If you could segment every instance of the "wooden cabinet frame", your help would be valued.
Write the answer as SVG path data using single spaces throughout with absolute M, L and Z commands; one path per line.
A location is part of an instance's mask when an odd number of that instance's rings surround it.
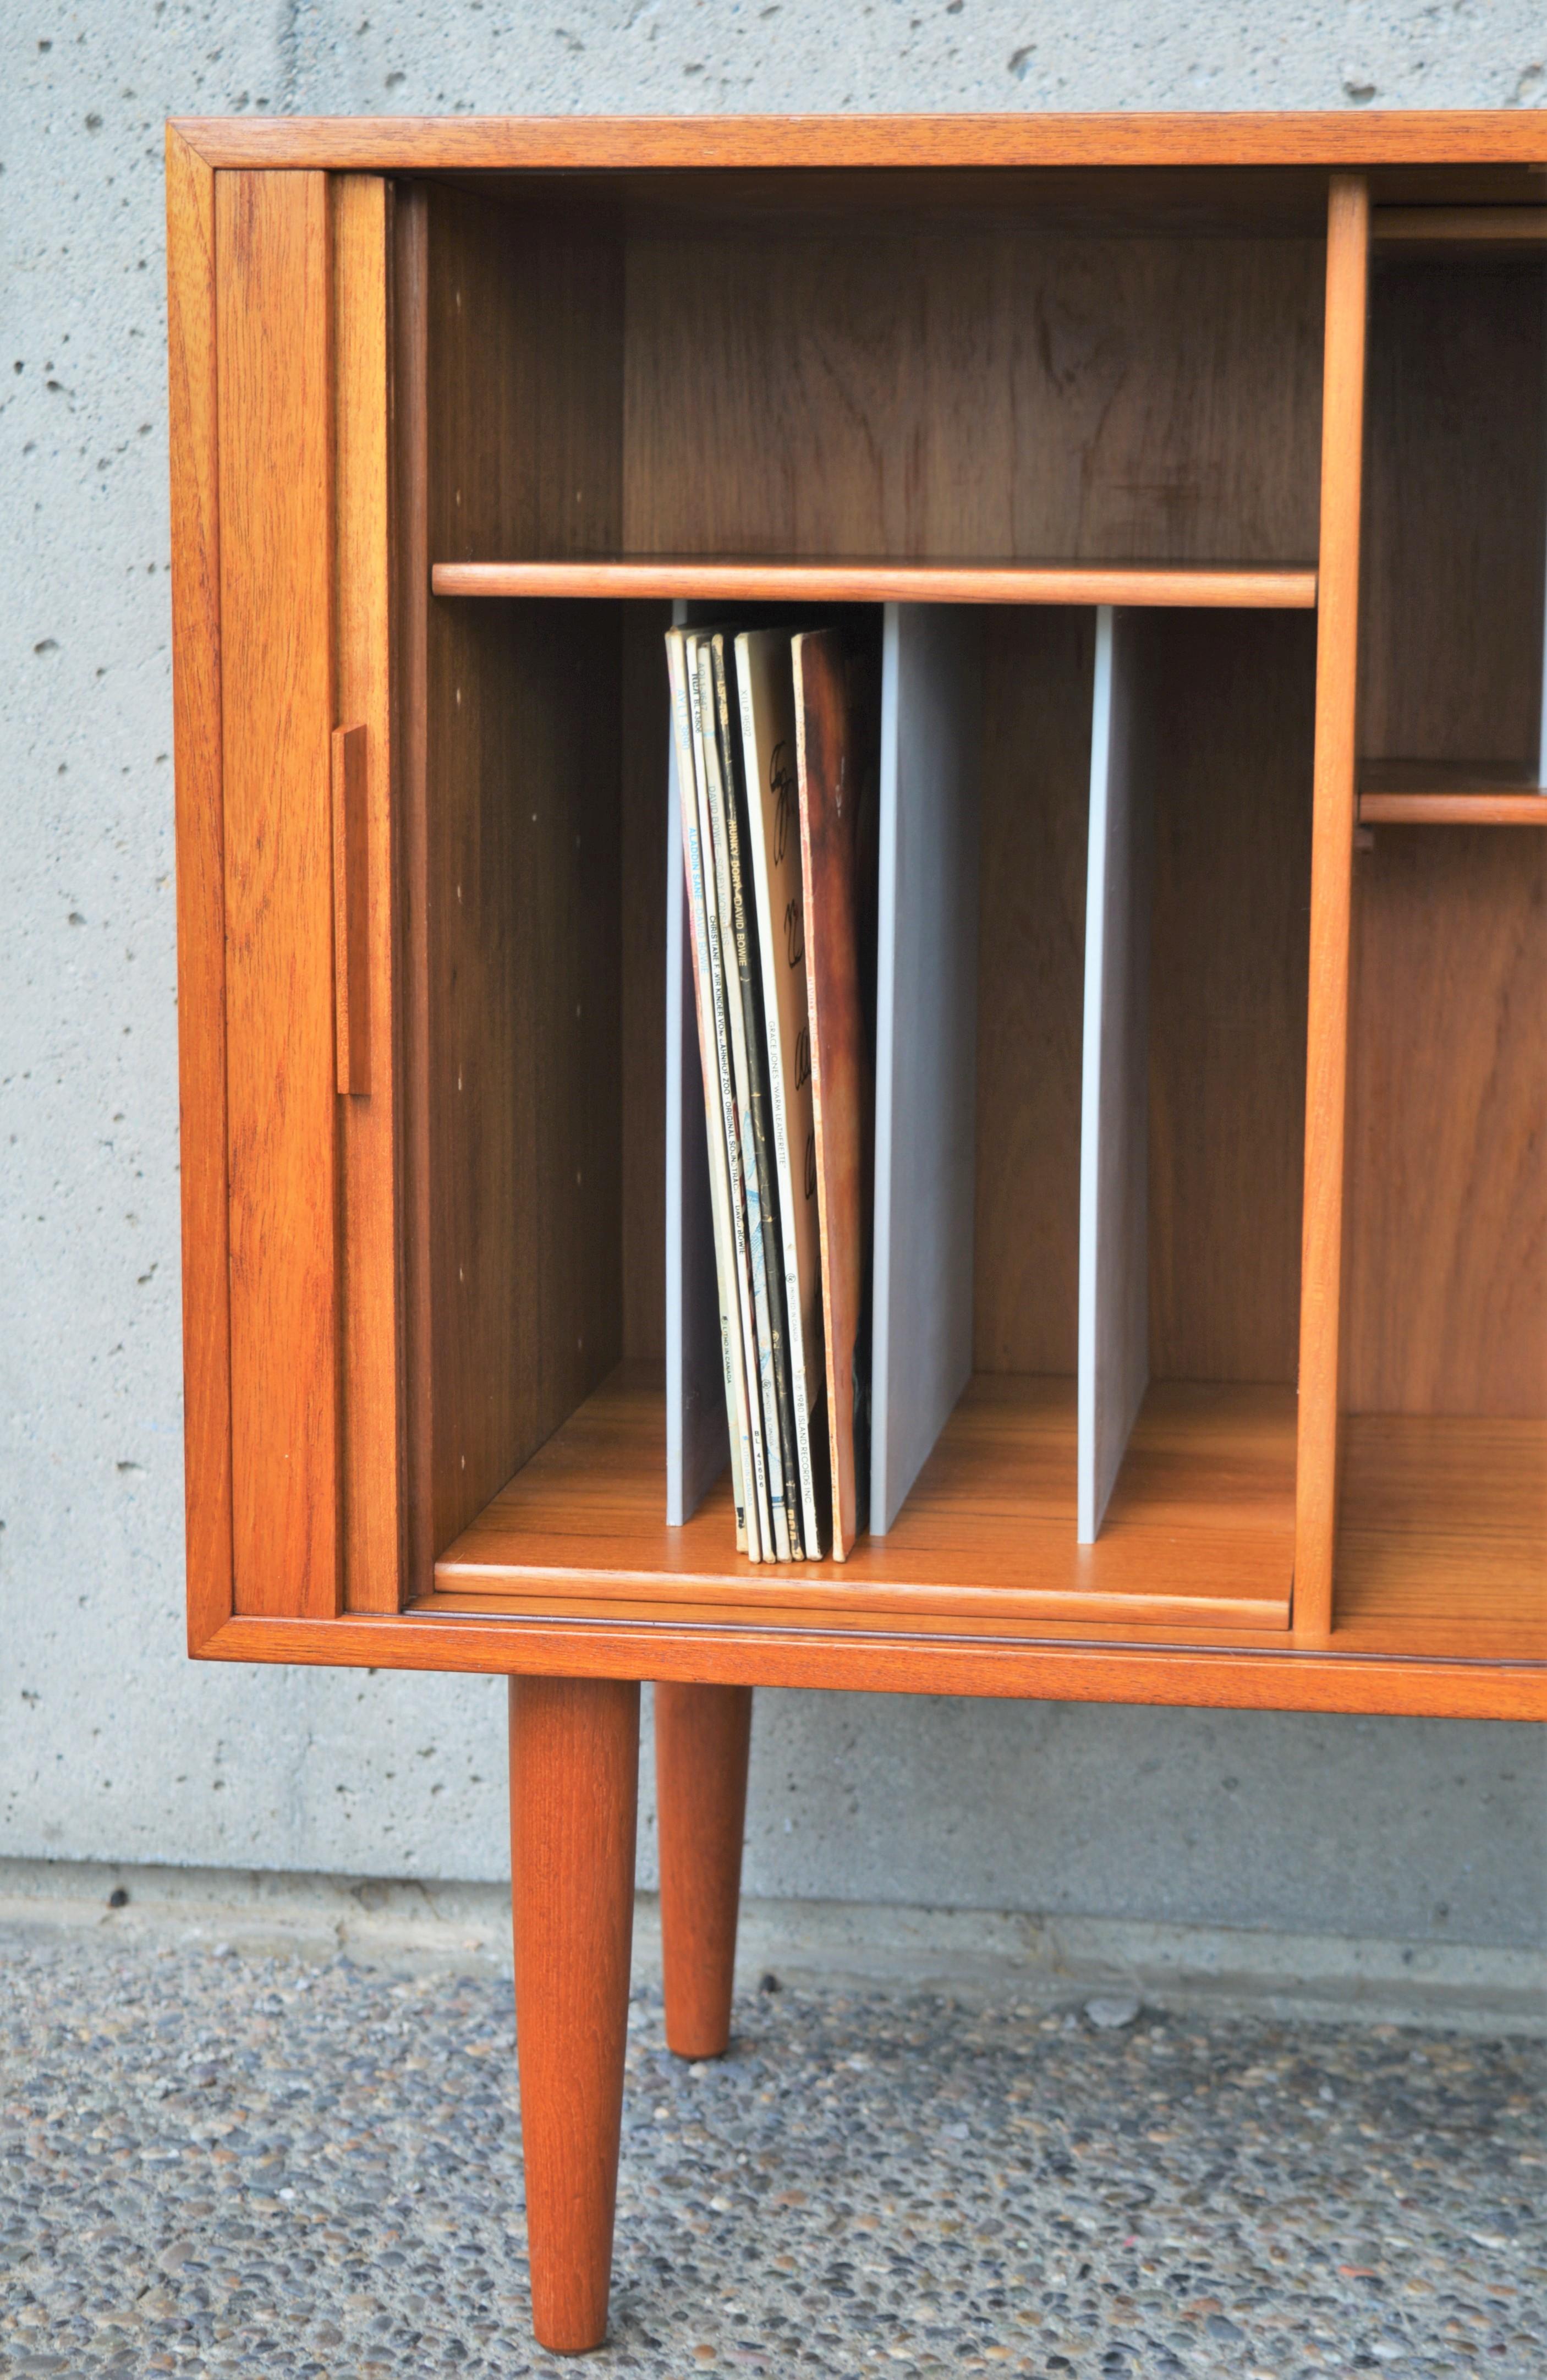
M 1524 1658 L 1467 1658 L 1455 1632 L 1335 1626 L 1333 1603 L 1356 738 L 1365 322 L 1371 200 L 1393 242 L 1540 239 L 1543 128 L 1518 113 L 1407 116 L 191 123 L 168 128 L 168 172 L 182 1034 L 190 1648 L 204 1657 L 1124 1699 L 1506 1716 L 1547 1709 L 1541 1626 Z M 402 916 L 422 865 L 423 745 L 398 723 L 422 712 L 424 604 L 491 586 L 503 594 L 679 595 L 1317 604 L 1319 637 L 1294 1629 L 1275 1643 L 1183 1629 L 900 1627 L 856 1608 L 835 1630 L 809 1612 L 769 1622 L 601 1596 L 575 1612 L 463 1608 L 432 1574 L 443 1552 L 413 1478 L 422 1463 L 423 1281 L 404 1253 L 425 1225 L 428 1154 L 399 1112 L 425 1005 L 407 978 Z M 1261 187 L 1329 206 L 1320 553 L 1302 573 L 1074 566 L 670 561 L 441 562 L 430 598 L 422 495 L 402 499 L 422 408 L 423 191 L 439 176 L 572 182 L 592 206 L 606 179 L 871 170 L 915 175 L 1031 173 L 1048 183 L 1123 175 L 1163 219 L 1170 188 Z M 373 1040 L 370 1096 L 335 1091 L 334 935 L 353 912 L 334 893 L 331 735 L 359 726 L 356 791 L 366 846 L 348 859 L 368 944 L 344 955 Z M 242 805 L 286 783 L 274 821 L 298 838 L 311 909 L 276 929 L 318 952 L 314 979 L 274 1002 L 271 887 L 249 880 Z M 253 489 L 240 468 L 243 441 L 294 450 Z M 262 616 L 245 616 L 266 535 L 285 567 L 262 582 Z M 286 610 L 326 629 L 282 650 L 273 630 Z M 327 1257 L 303 1278 L 293 1264 L 298 1220 Z M 1365 793 L 1368 818 L 1388 818 L 1410 795 Z M 263 280 L 293 293 L 265 322 Z
M 189 1652 L 200 1658 L 494 1672 L 512 1679 L 518 1934 L 540 2336 L 554 2346 L 594 2343 L 605 2316 L 639 1680 L 661 1682 L 675 2038 L 712 2048 L 724 2034 L 749 1696 L 756 1684 L 1501 1718 L 1547 1716 L 1547 1027 L 1540 705 L 1547 517 L 1547 373 L 1531 331 L 1547 251 L 1547 120 L 1511 111 L 1424 115 L 187 122 L 167 128 Z M 1303 724 L 1307 928 L 1285 978 L 1306 1002 L 1303 1171 L 1278 1203 L 1274 1246 L 1297 1271 L 1297 1366 L 1230 1376 L 1274 1382 L 1288 1567 L 1277 1630 L 1230 1596 L 1232 1486 L 1196 1454 L 1184 1551 L 1140 1540 L 1171 1584 L 1147 1599 L 1028 1585 L 960 1489 L 944 1568 L 927 1592 L 890 1541 L 823 1577 L 747 1582 L 707 1537 L 601 1515 L 617 1481 L 643 1512 L 656 1471 L 635 1387 L 598 1390 L 655 1280 L 615 1253 L 658 1122 L 638 1103 L 660 1038 L 629 987 L 657 980 L 654 903 L 667 860 L 651 793 L 627 792 L 640 719 L 664 722 L 653 637 L 670 601 L 968 602 L 994 616 L 1116 605 L 1139 615 L 1314 614 L 1314 663 L 1292 625 L 1241 633 L 1229 650 Z M 1201 406 L 1187 453 L 1134 449 L 1161 527 L 1145 552 L 1115 515 L 1060 553 L 1011 525 L 994 552 L 957 552 L 950 505 L 992 520 L 963 457 L 977 365 L 937 378 L 945 421 L 913 416 L 918 482 L 862 553 L 832 551 L 790 462 L 781 551 L 774 495 L 718 482 L 721 516 L 755 525 L 715 551 L 670 455 L 671 325 L 706 322 L 690 268 L 630 246 L 633 224 L 709 237 L 720 210 L 790 252 L 768 281 L 798 309 L 801 225 L 841 202 L 907 236 L 920 322 L 947 302 L 926 253 L 946 220 L 1133 239 L 1282 237 L 1287 309 L 1237 393 L 1270 426 L 1219 461 L 1230 406 Z M 1461 307 L 1499 396 L 1468 447 L 1465 393 L 1424 396 L 1447 305 Z M 1135 376 L 1078 308 L 1038 330 L 1067 387 L 1104 370 L 1114 405 Z M 573 2053 L 588 1993 L 607 2002 L 587 2037 L 580 2180 L 545 2077 Z M 1017 370 L 1013 303 L 982 263 L 983 379 Z M 1451 561 L 1483 636 L 1460 657 L 1447 726 L 1442 588 Z M 1199 669 L 1185 628 L 1145 630 L 1153 685 Z M 709 356 L 693 387 L 717 469 L 728 448 Z M 1036 670 L 1088 666 L 1074 628 L 1030 638 Z M 1275 262 L 1218 288 L 1273 322 Z M 488 660 L 506 616 L 527 623 L 524 685 Z M 464 1099 L 459 1050 L 483 1002 L 493 1054 Z M 542 1448 L 546 1521 L 504 1490 Z M 1025 939 L 1009 911 L 983 927 L 1001 960 Z M 588 795 L 611 769 L 626 779 L 617 821 Z M 1170 885 L 1166 950 L 1184 947 L 1187 901 Z M 1232 504 L 1254 515 L 1238 548 L 1223 545 Z M 548 1038 L 523 1050 L 518 992 Z M 1418 939 L 1446 983 L 1425 992 Z

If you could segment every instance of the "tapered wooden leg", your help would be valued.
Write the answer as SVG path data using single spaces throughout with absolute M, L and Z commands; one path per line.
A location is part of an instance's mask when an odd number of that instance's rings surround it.
M 722 2055 L 729 2039 L 752 1706 L 751 1688 L 657 1683 L 654 1702 L 661 1908 L 667 2045 L 677 2056 L 694 2058 Z
M 633 1908 L 639 1742 L 639 1685 L 609 1681 L 518 1678 L 510 1686 L 510 1785 L 517 2025 L 533 2323 L 537 2340 L 554 2352 L 579 2352 L 601 2345 L 605 2333 L 619 2150 Z

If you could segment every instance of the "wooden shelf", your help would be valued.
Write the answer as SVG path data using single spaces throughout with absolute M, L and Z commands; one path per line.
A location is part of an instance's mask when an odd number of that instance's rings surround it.
M 1490 794 L 1480 792 L 1456 794 L 1431 793 L 1360 795 L 1358 820 L 1362 826 L 1398 825 L 1483 827 L 1512 826 L 1537 828 L 1547 826 L 1547 797 L 1541 794 Z
M 1179 566 L 1156 563 L 1102 564 L 986 560 L 902 560 L 863 556 L 815 559 L 640 555 L 585 559 L 436 563 L 432 569 L 432 592 L 438 597 L 618 598 L 743 601 L 949 601 L 981 604 L 1128 605 L 1148 607 L 1309 610 L 1317 602 L 1317 574 L 1313 564 L 1270 567 L 1233 564 Z
M 1547 1664 L 1547 1422 L 1421 1416 L 1350 1416 L 1346 1422 L 1334 1630 L 1324 1647 L 1299 1650 L 1288 1633 L 1295 1398 L 1286 1390 L 1165 1386 L 1151 1390 L 1099 1544 L 1075 1546 L 1073 1383 L 980 1374 L 972 1382 L 889 1538 L 863 1541 L 847 1564 L 752 1566 L 731 1555 L 729 1499 L 723 1483 L 683 1530 L 661 1520 L 664 1403 L 658 1366 L 625 1364 L 538 1453 L 435 1564 L 435 1591 L 413 1607 L 422 1619 L 689 1629 L 710 1642 L 751 1629 L 784 1631 L 810 1656 L 819 1640 L 840 1663 L 846 1638 L 859 1660 L 878 1637 L 988 1648 L 1016 1640 L 1076 1656 L 1081 1645 L 1173 1646 L 1179 1661 L 1210 1647 L 1234 1649 L 1244 1665 L 1270 1654 L 1294 1670 L 1347 1658 L 1351 1703 L 1423 1708 L 1426 1663 L 1541 1672 Z M 1243 1666 L 1238 1698 L 1297 1705 L 1289 1684 L 1272 1694 Z M 1409 1686 L 1373 1688 L 1369 1663 L 1412 1673 Z M 1050 1675 L 1039 1691 L 1069 1691 Z
M 1336 1573 L 1335 1648 L 1354 1652 L 1401 1650 L 1411 1655 L 1517 1662 L 1547 1660 L 1547 1421 L 1421 1415 L 1351 1415 L 1346 1418 Z
M 658 1365 L 623 1364 L 490 1504 L 434 1565 L 438 1593 L 541 1596 L 564 1608 L 620 1598 L 707 1620 L 756 1613 L 786 1623 L 875 1620 L 992 1623 L 995 1629 L 1052 1621 L 1125 1632 L 1167 1627 L 1273 1633 L 1287 1629 L 1293 1558 L 1295 1400 L 1291 1390 L 1164 1385 L 1150 1390 L 1098 1544 L 1077 1546 L 1074 1381 L 980 1374 L 969 1385 L 888 1537 L 863 1539 L 847 1564 L 751 1564 L 735 1555 L 728 1481 L 723 1479 L 686 1527 L 668 1529 L 664 1517 L 664 1401 Z
M 1468 761 L 1440 763 L 1407 760 L 1363 763 L 1360 771 L 1358 822 L 1363 826 L 1385 825 L 1547 826 L 1547 792 L 1538 784 L 1534 773 L 1519 764 Z

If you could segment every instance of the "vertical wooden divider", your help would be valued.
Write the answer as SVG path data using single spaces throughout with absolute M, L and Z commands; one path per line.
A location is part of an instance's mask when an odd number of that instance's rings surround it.
M 1298 1643 L 1324 1643 L 1332 1626 L 1339 1438 L 1339 1372 L 1353 840 L 1356 820 L 1356 755 L 1360 527 L 1370 221 L 1368 184 L 1361 176 L 1334 175 L 1329 190 L 1324 353 L 1304 1204 L 1302 1246 L 1294 1633 Z
M 351 1611 L 396 1611 L 406 1572 L 401 1363 L 396 1032 L 395 1026 L 396 761 L 392 689 L 394 465 L 391 399 L 393 355 L 393 189 L 384 176 L 343 174 L 333 181 L 335 719 L 343 728 L 363 727 L 365 843 L 363 965 L 370 1026 L 368 1094 L 340 1099 L 343 1453 L 344 1602 Z M 340 948 L 335 961 L 341 973 L 350 954 Z
M 333 711 L 332 273 L 328 176 L 319 171 L 224 171 L 215 176 L 222 722 L 234 1600 L 237 1614 L 331 1618 L 338 1612 L 341 1562 L 340 1368 L 330 743 Z

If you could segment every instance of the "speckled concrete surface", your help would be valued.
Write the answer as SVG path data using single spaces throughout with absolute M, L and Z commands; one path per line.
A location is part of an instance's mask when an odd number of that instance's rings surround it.
M 936 2373 L 982 2370 L 1054 2375 L 1213 2374 L 1279 2380 L 1362 2369 L 1538 2380 L 1547 2372 L 1546 2046 L 1395 2031 L 1170 2018 L 1156 2010 L 1102 2030 L 1080 2011 L 962 2009 L 937 1998 L 819 1996 L 782 1988 L 743 2000 L 730 2058 L 685 2070 L 664 2053 L 658 2001 L 641 1995 L 632 2012 L 611 2344 L 587 2369 L 674 2380 L 692 2372 Z M 0 2369 L 7 2374 L 498 2374 L 575 2372 L 530 2348 L 509 1985 L 173 1949 L 152 1954 L 17 1938 L 0 1948 Z

